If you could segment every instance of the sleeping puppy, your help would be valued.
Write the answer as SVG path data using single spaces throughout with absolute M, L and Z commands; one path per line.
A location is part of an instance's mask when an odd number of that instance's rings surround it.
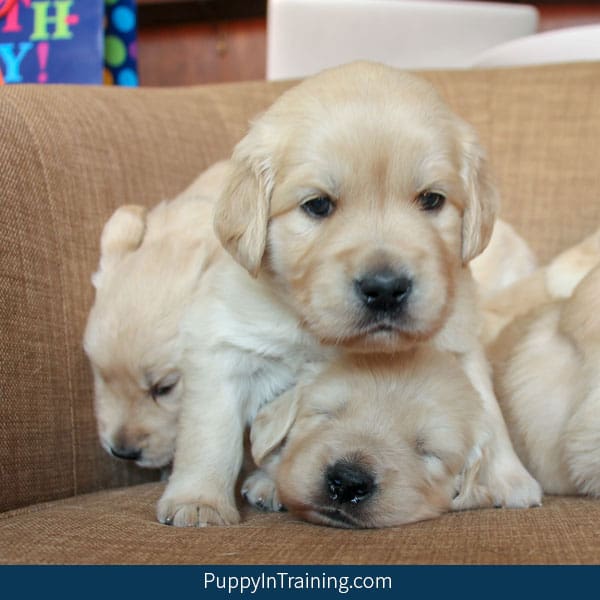
M 479 273 L 474 273 L 478 284 L 478 289 L 482 291 L 483 326 L 481 338 L 485 346 L 490 346 L 503 329 L 515 319 L 548 302 L 569 298 L 577 285 L 600 260 L 600 228 L 578 244 L 564 251 L 543 267 L 535 270 L 528 276 L 523 276 L 504 288 L 485 293 L 489 287 L 485 283 L 479 284 Z M 493 268 L 502 266 L 491 257 L 487 258 L 487 249 L 480 257 L 482 266 L 491 267 L 497 277 L 503 278 L 508 274 L 500 268 Z M 509 255 L 518 265 L 519 272 L 526 273 L 526 262 L 522 262 L 523 254 L 518 251 Z M 513 250 L 522 245 L 518 238 L 514 238 L 510 246 Z
M 178 327 L 183 313 L 195 295 L 201 275 L 216 255 L 223 252 L 212 232 L 213 200 L 226 176 L 226 162 L 216 164 L 203 174 L 175 200 L 161 203 L 149 212 L 142 206 L 129 205 L 118 208 L 102 231 L 100 264 L 92 280 L 97 293 L 88 320 L 84 338 L 84 348 L 92 366 L 95 389 L 94 405 L 100 440 L 105 450 L 113 456 L 134 462 L 140 467 L 161 468 L 171 463 L 175 448 L 176 429 L 183 390 L 182 367 L 183 344 Z
M 508 223 L 499 218 L 495 222 L 493 232 L 489 243 L 484 252 L 470 262 L 470 269 L 477 286 L 477 293 L 484 303 L 505 289 L 530 276 L 537 270 L 539 266 L 537 258 L 525 239 Z
M 484 250 L 491 234 L 498 199 L 489 181 L 484 156 L 472 128 L 455 116 L 427 82 L 383 65 L 356 63 L 322 72 L 286 92 L 258 119 L 234 151 L 232 173 L 215 209 L 215 231 L 234 260 L 223 259 L 203 276 L 201 297 L 186 313 L 182 326 L 186 336 L 186 385 L 173 472 L 156 510 L 159 521 L 184 527 L 238 522 L 233 486 L 241 465 L 243 432 L 261 407 L 289 388 L 315 363 L 326 362 L 341 353 L 399 353 L 424 345 L 455 354 L 493 422 L 492 434 L 482 433 L 479 442 L 489 458 L 479 471 L 497 505 L 520 507 L 539 503 L 542 492 L 514 454 L 492 387 L 486 359 L 478 339 L 478 314 L 468 262 Z M 478 498 L 465 498 L 465 506 L 477 504 Z
M 600 496 L 600 328 L 598 301 L 600 293 L 600 236 L 596 235 L 559 258 L 547 272 L 552 293 L 569 288 L 579 275 L 581 280 L 567 299 L 545 303 L 507 326 L 489 350 L 494 367 L 496 390 L 516 449 L 523 462 L 537 478 L 546 492 L 552 494 L 587 494 Z M 586 269 L 593 257 L 593 253 L 577 251 L 590 250 L 594 238 L 596 242 L 596 267 Z
M 244 489 L 262 500 L 264 508 L 278 508 L 282 503 L 290 511 L 312 522 L 340 527 L 387 527 L 435 517 L 453 508 L 455 500 L 466 487 L 465 468 L 478 438 L 487 426 L 481 403 L 455 357 L 425 345 L 398 355 L 347 355 L 328 366 L 314 378 L 308 378 L 261 410 L 250 429 L 254 460 L 263 467 L 246 481 Z M 492 498 L 483 490 L 479 505 L 491 505 Z

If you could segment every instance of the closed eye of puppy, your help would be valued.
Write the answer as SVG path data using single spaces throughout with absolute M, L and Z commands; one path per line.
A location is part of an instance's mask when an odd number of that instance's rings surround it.
M 386 527 L 432 518 L 452 509 L 454 499 L 461 491 L 463 475 L 480 432 L 486 427 L 480 401 L 456 359 L 449 354 L 421 349 L 394 356 L 349 356 L 330 365 L 311 382 L 303 382 L 261 410 L 251 428 L 252 450 L 256 462 L 273 478 L 278 499 L 290 511 L 312 522 L 339 527 Z M 481 499 L 481 506 L 492 504 L 489 496 Z
M 149 212 L 141 206 L 130 205 L 119 208 L 107 222 L 102 233 L 100 265 L 93 278 L 96 295 L 88 320 L 84 338 L 84 348 L 92 366 L 95 389 L 94 405 L 101 444 L 108 453 L 118 458 L 133 461 L 140 467 L 161 468 L 172 462 L 183 387 L 182 358 L 184 350 L 179 325 L 183 312 L 193 299 L 202 273 L 221 249 L 212 231 L 213 198 L 224 178 L 227 163 L 219 163 L 204 173 L 178 199 L 162 203 Z
M 423 345 L 455 354 L 494 424 L 492 434 L 481 435 L 480 444 L 489 448 L 487 466 L 481 471 L 498 505 L 520 507 L 540 503 L 540 489 L 515 456 L 492 389 L 486 358 L 477 336 L 479 323 L 469 261 L 484 250 L 491 235 L 498 199 L 488 176 L 484 154 L 471 127 L 451 111 L 428 82 L 381 64 L 355 63 L 326 71 L 285 92 L 253 125 L 233 152 L 231 173 L 215 208 L 215 233 L 234 260 L 227 256 L 203 278 L 202 298 L 187 311 L 181 325 L 186 337 L 185 391 L 173 473 L 156 510 L 160 522 L 183 526 L 234 523 L 239 519 L 233 488 L 241 465 L 244 427 L 251 423 L 259 408 L 293 386 L 307 368 L 341 354 L 398 353 Z
M 502 332 L 489 351 L 494 368 L 497 394 L 518 454 L 541 484 L 545 492 L 552 494 L 586 494 L 600 496 L 600 322 L 598 307 L 600 292 L 600 245 L 596 245 L 596 266 L 579 283 L 568 298 L 543 304 L 526 315 L 517 319 Z M 574 266 L 585 267 L 593 259 L 593 255 L 579 252 L 588 248 L 575 248 L 553 263 L 550 273 L 565 282 L 574 278 Z M 570 261 L 579 254 L 581 260 Z

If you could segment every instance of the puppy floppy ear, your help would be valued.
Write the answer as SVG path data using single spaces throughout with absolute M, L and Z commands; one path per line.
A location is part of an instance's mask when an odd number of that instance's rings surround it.
M 116 210 L 104 226 L 101 237 L 100 246 L 100 261 L 98 270 L 92 277 L 92 283 L 97 288 L 100 282 L 102 274 L 125 255 L 139 247 L 143 240 L 146 228 L 146 208 L 138 205 L 123 205 Z
M 295 421 L 298 403 L 296 389 L 292 388 L 262 408 L 252 425 L 250 434 L 251 448 L 252 455 L 256 465 L 260 466 L 265 457 L 281 444 Z
M 465 123 L 461 123 L 460 128 L 462 161 L 461 172 L 461 177 L 465 191 L 466 202 L 464 210 L 462 226 L 462 245 L 461 252 L 463 264 L 466 264 L 481 253 L 486 247 L 491 237 L 495 218 L 499 207 L 499 197 L 496 189 L 490 179 L 485 154 L 473 129 Z
M 226 250 L 254 277 L 258 274 L 266 246 L 268 224 L 270 209 L 270 200 L 273 184 L 272 170 L 268 160 L 255 157 L 252 149 L 255 144 L 256 131 L 251 131 L 238 145 L 233 154 L 229 178 L 215 208 L 214 227 L 217 236 Z

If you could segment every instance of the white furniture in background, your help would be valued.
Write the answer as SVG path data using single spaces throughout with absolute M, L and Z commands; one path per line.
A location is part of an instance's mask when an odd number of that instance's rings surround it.
M 537 30 L 538 14 L 534 6 L 480 2 L 412 0 L 269 0 L 267 22 L 267 80 L 304 77 L 325 68 L 360 59 L 379 61 L 401 68 L 457 68 L 469 66 L 475 57 L 487 49 L 512 39 L 532 34 Z
M 478 67 L 513 66 L 520 66 L 547 63 L 559 63 L 592 60 L 600 60 L 600 24 L 574 27 L 549 31 L 513 40 L 486 50 L 473 61 L 472 65 Z

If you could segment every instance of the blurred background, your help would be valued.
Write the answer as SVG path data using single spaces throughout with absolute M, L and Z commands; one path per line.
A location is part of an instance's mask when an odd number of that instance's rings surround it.
M 187 85 L 206 83 L 263 79 L 267 76 L 267 0 L 138 0 L 138 62 L 140 84 L 146 86 Z M 538 33 L 593 24 L 600 25 L 600 1 L 581 2 L 570 0 L 539 0 L 534 2 L 505 1 L 512 6 L 533 5 L 538 11 L 538 20 L 534 27 Z M 322 16 L 307 14 L 307 20 L 314 27 L 316 22 L 326 33 L 325 38 L 339 34 L 338 18 L 328 24 L 326 15 Z M 282 15 L 283 25 L 278 22 L 279 31 L 270 33 L 271 42 L 285 46 L 290 37 L 285 28 L 294 26 L 288 21 L 298 17 Z M 291 50 L 307 55 L 317 53 L 315 48 L 325 35 L 313 32 L 304 37 L 305 45 Z M 286 65 L 279 65 L 280 73 L 271 73 L 269 78 L 285 78 L 299 75 L 293 69 L 286 73 Z M 439 42 L 424 29 L 420 33 L 426 45 L 434 46 Z M 345 0 L 350 10 L 357 4 L 365 4 L 370 0 Z M 319 0 L 305 0 L 309 10 L 318 10 Z M 302 36 L 303 23 L 298 23 L 293 30 L 296 35 Z M 386 0 L 388 4 L 402 4 L 402 0 Z M 277 58 L 288 49 L 277 48 Z M 377 30 L 371 30 L 372 38 L 377 41 Z M 446 0 L 449 5 L 466 3 Z M 597 36 L 598 49 L 600 53 L 600 35 Z M 381 4 L 385 2 L 371 0 L 373 4 Z M 284 0 L 272 4 L 285 4 Z
M 131 86 L 174 86 L 267 79 L 291 79 L 307 76 L 324 68 L 358 59 L 376 60 L 404 69 L 437 69 L 503 66 L 600 59 L 600 0 L 504 0 L 500 1 L 472 0 L 0 0 L 0 83 L 100 83 Z

